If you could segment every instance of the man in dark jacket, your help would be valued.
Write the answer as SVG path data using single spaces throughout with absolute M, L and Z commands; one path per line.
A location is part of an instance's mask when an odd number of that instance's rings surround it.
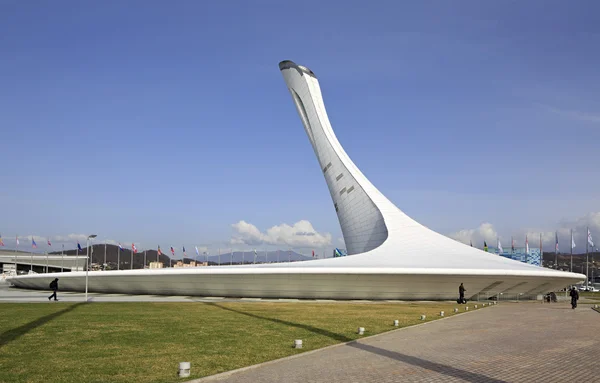
M 570 292 L 572 309 L 575 309 L 577 306 L 577 302 L 579 298 L 579 296 L 578 292 L 575 287 L 572 287 L 571 291 Z
M 460 303 L 464 303 L 465 302 L 464 298 L 464 294 L 466 290 L 463 285 L 463 283 L 461 283 L 459 287 L 459 299 Z
M 58 301 L 57 297 L 58 283 L 59 278 L 55 278 L 50 284 L 49 287 L 53 290 L 53 294 L 47 299 L 50 300 L 54 297 L 54 301 Z

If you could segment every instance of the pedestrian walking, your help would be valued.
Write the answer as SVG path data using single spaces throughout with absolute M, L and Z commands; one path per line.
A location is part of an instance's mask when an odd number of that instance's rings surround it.
M 55 278 L 50 284 L 49 286 L 50 288 L 53 292 L 54 293 L 50 296 L 48 298 L 49 302 L 53 297 L 54 299 L 54 301 L 58 301 L 57 297 L 58 285 L 58 278 Z
M 463 283 L 461 283 L 459 287 L 459 300 L 458 302 L 459 304 L 466 303 L 466 301 L 464 297 L 464 294 L 466 290 L 463 285 Z
M 579 298 L 579 295 L 577 290 L 576 287 L 573 286 L 570 292 L 572 309 L 575 309 L 577 306 L 577 302 Z

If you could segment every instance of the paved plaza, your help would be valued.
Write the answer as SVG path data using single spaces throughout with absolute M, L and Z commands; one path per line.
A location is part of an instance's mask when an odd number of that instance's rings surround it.
M 581 305 L 573 311 L 567 303 L 544 304 L 540 303 L 502 303 L 493 307 L 376 336 L 363 340 L 295 356 L 232 372 L 200 379 L 193 382 L 252 382 L 256 383 L 277 382 L 343 382 L 347 383 L 378 382 L 589 382 L 600 381 L 600 313 L 593 311 L 589 305 Z

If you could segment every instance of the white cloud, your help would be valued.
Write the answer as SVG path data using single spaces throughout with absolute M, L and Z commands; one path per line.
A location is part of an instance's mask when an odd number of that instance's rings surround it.
M 83 242 L 87 241 L 88 235 L 84 234 L 69 234 L 67 235 L 62 235 L 54 236 L 52 239 L 57 242 L 63 242 L 67 243 L 80 241 Z
M 232 225 L 235 232 L 231 240 L 231 244 L 246 245 L 276 245 L 300 248 L 319 248 L 323 246 L 330 246 L 332 239 L 330 233 L 318 233 L 309 221 L 303 220 L 297 222 L 291 226 L 287 224 L 283 224 L 271 227 L 264 233 L 259 230 L 256 226 L 242 220 Z
M 22 235 L 24 236 L 19 235 L 19 240 L 22 244 L 23 241 L 31 241 L 32 237 L 38 245 L 41 243 L 46 244 L 48 237 L 44 237 L 36 235 L 28 234 L 30 235 Z
M 576 110 L 571 110 L 561 109 L 550 106 L 543 104 L 537 104 L 540 106 L 550 112 L 569 118 L 577 120 L 598 123 L 600 123 L 600 114 L 596 114 L 578 111 Z
M 478 228 L 474 229 L 464 229 L 454 233 L 447 235 L 449 237 L 465 244 L 470 244 L 471 240 L 474 247 L 482 247 L 485 240 L 489 246 L 495 246 L 496 240 L 498 234 L 491 223 L 482 223 Z

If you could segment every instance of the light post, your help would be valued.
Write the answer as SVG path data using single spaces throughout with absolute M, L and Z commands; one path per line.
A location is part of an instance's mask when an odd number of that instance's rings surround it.
M 85 298 L 86 304 L 88 301 L 88 275 L 90 262 L 89 261 L 89 246 L 90 240 L 98 236 L 96 234 L 92 234 L 87 237 L 87 260 L 88 260 L 86 269 L 85 286 Z

